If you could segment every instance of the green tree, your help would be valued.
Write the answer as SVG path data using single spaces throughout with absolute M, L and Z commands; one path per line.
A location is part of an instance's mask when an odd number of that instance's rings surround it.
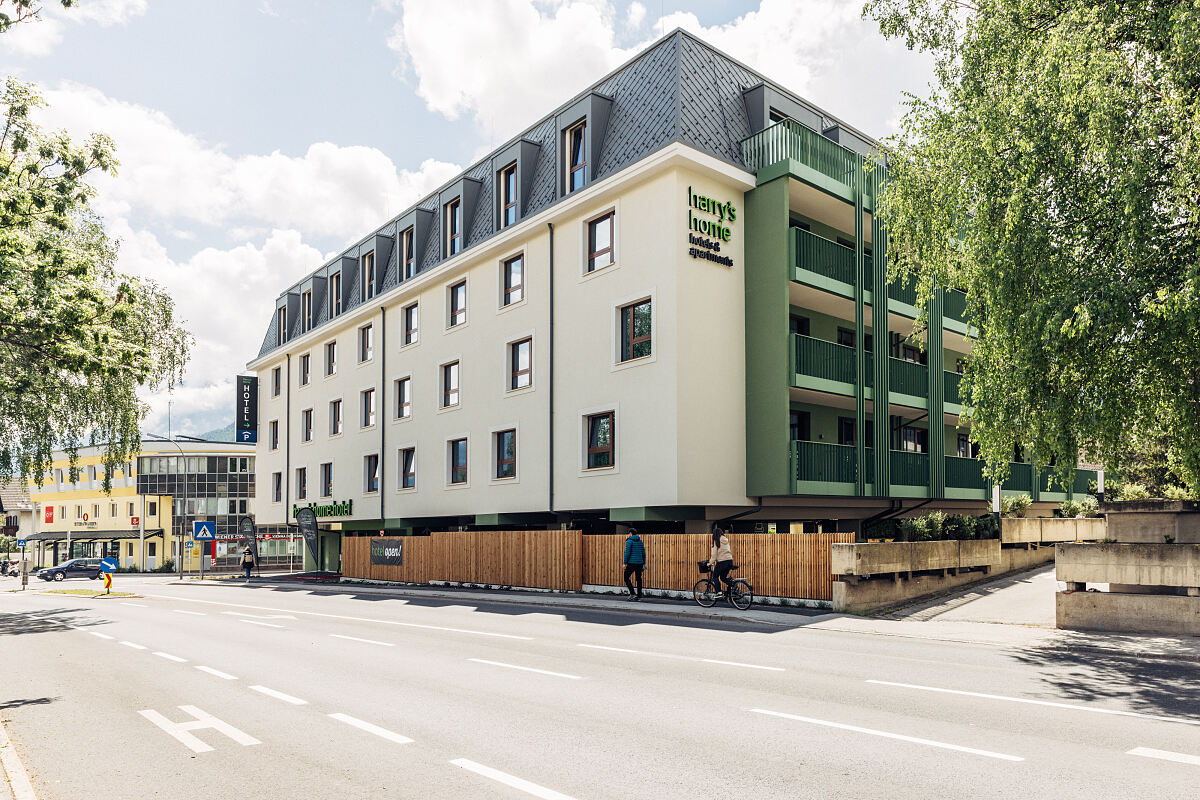
M 41 10 L 38 0 L 0 0 L 0 33 L 5 32 L 14 25 L 35 19 Z M 65 9 L 76 5 L 77 0 L 58 0 Z
M 190 348 L 190 336 L 175 322 L 172 299 L 152 281 L 120 274 L 115 268 L 117 243 L 108 237 L 99 218 L 89 208 L 95 190 L 87 181 L 93 173 L 115 173 L 112 142 L 97 134 L 78 147 L 63 133 L 44 132 L 30 116 L 43 101 L 32 87 L 9 79 L 0 102 L 0 367 L 0 481 L 12 477 L 43 479 L 54 449 L 65 448 L 72 457 L 81 445 L 104 445 L 106 464 L 113 468 L 140 450 L 139 424 L 148 407 L 137 398 L 139 388 L 153 389 L 179 381 Z
M 909 96 L 900 134 L 888 142 L 891 182 L 881 194 L 879 213 L 888 226 L 895 273 L 915 272 L 925 293 L 938 285 L 964 288 L 978 333 L 963 393 L 973 436 L 994 475 L 1003 473 L 1015 445 L 1025 446 L 1037 461 L 1070 469 L 1081 452 L 1115 470 L 1127 465 L 1133 439 L 1167 439 L 1167 458 L 1193 490 L 1200 488 L 1200 160 L 1200 4 L 1193 0 L 1139 2 L 1048 0 L 868 0 L 863 13 L 877 20 L 883 33 L 934 55 L 937 79 L 928 99 Z

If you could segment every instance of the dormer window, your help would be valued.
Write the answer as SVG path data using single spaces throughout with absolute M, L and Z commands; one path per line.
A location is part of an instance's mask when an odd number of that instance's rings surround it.
M 777 109 L 773 107 L 769 109 L 769 124 L 774 124 L 790 118 L 788 116 Z
M 444 222 L 445 238 L 445 253 L 448 258 L 462 251 L 462 209 L 461 198 L 456 198 L 445 205 L 444 211 L 445 215 Z
M 414 252 L 415 248 L 414 239 L 414 228 L 411 227 L 404 230 L 401 235 L 401 247 L 400 254 L 402 265 L 402 280 L 407 280 L 413 277 L 415 264 L 414 259 Z
M 567 180 L 568 192 L 572 192 L 587 186 L 587 125 L 585 120 L 567 129 L 565 136 L 568 175 Z
M 329 279 L 328 289 L 329 297 L 329 317 L 332 318 L 341 314 L 342 306 L 341 271 L 332 274 Z
M 302 318 L 304 321 L 304 330 L 308 331 L 312 329 L 313 325 L 312 291 L 308 290 L 302 294 Z
M 361 260 L 360 272 L 361 284 L 361 296 L 364 301 L 374 297 L 376 288 L 375 281 L 375 273 L 374 252 L 372 251 L 364 255 Z
M 277 342 L 280 346 L 286 343 L 287 339 L 287 310 L 286 306 L 280 306 L 277 311 L 277 317 L 278 337 Z
M 501 196 L 500 224 L 502 228 L 515 224 L 518 218 L 517 164 L 515 162 L 501 170 L 499 183 Z

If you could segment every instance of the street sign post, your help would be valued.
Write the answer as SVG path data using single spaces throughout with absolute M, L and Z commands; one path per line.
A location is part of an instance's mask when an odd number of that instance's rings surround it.
M 207 542 L 215 540 L 215 523 L 210 520 L 197 520 L 193 522 L 193 538 L 197 541 Z M 200 548 L 200 578 L 203 579 L 204 571 L 204 548 Z
M 112 573 L 105 573 L 103 577 L 104 577 L 104 581 L 105 593 L 109 595 L 112 585 Z
M 22 548 L 26 547 L 27 540 L 25 539 L 17 539 L 17 545 Z
M 101 561 L 101 568 L 104 578 L 105 593 L 109 595 L 112 585 L 112 575 L 118 568 L 118 560 L 115 558 L 103 558 Z

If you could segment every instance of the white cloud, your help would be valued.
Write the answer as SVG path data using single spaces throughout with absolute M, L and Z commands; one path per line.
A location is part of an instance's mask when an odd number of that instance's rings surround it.
M 22 23 L 9 30 L 0 41 L 5 50 L 16 55 L 30 57 L 43 57 L 49 55 L 63 39 L 67 21 L 78 24 L 94 23 L 104 27 L 126 24 L 135 17 L 145 14 L 148 0 L 84 0 L 75 7 L 66 10 L 56 3 L 47 2 L 42 5 L 39 17 Z
M 630 4 L 627 10 L 626 17 L 626 26 L 631 29 L 639 29 L 645 19 L 647 12 L 646 6 L 640 2 L 635 1 Z

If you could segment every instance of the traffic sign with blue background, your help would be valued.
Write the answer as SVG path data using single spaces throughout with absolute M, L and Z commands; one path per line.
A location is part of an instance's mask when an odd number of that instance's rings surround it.
M 206 541 L 215 539 L 215 522 L 208 520 L 203 521 L 193 521 L 193 539 L 200 540 Z
M 17 546 L 22 548 L 26 546 L 26 541 L 28 540 L 22 539 L 18 539 L 17 542 Z
M 103 573 L 115 573 L 118 568 L 118 562 L 116 558 L 103 558 L 101 561 L 101 568 Z
M 185 542 L 185 548 L 189 549 L 193 548 L 195 543 L 194 542 L 189 540 Z

